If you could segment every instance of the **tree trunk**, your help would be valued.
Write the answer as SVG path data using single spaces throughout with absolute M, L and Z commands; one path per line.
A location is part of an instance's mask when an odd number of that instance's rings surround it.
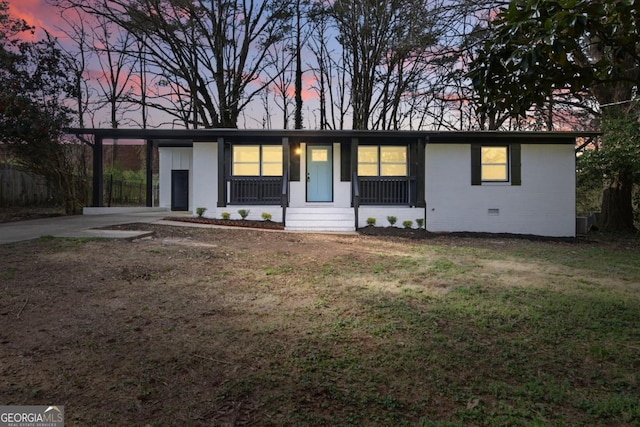
M 635 231 L 633 216 L 632 197 L 633 182 L 630 176 L 624 175 L 619 179 L 610 183 L 608 187 L 604 189 L 602 200 L 602 218 L 600 226 L 601 230 L 606 231 L 624 232 Z
M 302 110 L 303 106 L 302 95 L 302 70 L 301 57 L 302 53 L 301 38 L 302 37 L 301 32 L 302 31 L 301 24 L 301 5 L 300 0 L 297 0 L 296 9 L 296 26 L 297 24 L 296 33 L 296 60 L 295 83 L 295 110 L 294 129 L 303 129 L 303 123 Z
M 633 167 L 626 163 L 623 155 L 616 154 L 615 147 L 632 146 L 637 143 L 637 128 L 630 129 L 627 125 L 632 116 L 625 106 L 615 104 L 603 108 L 602 124 L 603 136 L 603 150 L 610 146 L 615 150 L 608 156 L 613 156 L 614 162 L 609 173 L 609 180 L 605 179 L 605 188 L 603 192 L 601 209 L 602 219 L 601 229 L 605 231 L 622 232 L 635 231 L 633 210 L 632 195 L 634 182 L 633 177 Z M 600 94 L 599 102 L 604 106 L 606 101 L 614 104 L 631 98 L 632 94 L 625 85 L 615 85 L 610 95 L 615 97 L 607 99 L 606 95 Z

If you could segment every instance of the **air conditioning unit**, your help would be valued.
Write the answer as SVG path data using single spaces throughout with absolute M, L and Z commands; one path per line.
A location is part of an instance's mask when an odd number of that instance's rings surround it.
M 585 235 L 588 233 L 589 229 L 589 224 L 588 217 L 576 217 L 576 234 L 581 235 Z

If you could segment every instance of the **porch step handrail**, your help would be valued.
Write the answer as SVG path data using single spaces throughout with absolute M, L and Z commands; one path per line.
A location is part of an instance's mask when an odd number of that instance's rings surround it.
M 353 172 L 352 177 L 353 205 L 354 209 L 355 225 L 355 230 L 359 229 L 358 228 L 359 222 L 359 216 L 358 216 L 360 200 L 360 193 L 358 177 L 357 172 Z

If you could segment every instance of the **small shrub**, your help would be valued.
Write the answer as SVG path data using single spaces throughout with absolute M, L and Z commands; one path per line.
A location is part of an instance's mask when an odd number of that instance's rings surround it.
M 224 220 L 229 220 L 230 218 L 230 213 L 226 212 L 222 212 L 221 217 Z
M 387 221 L 391 224 L 389 225 L 394 226 L 397 221 L 397 218 L 394 216 L 387 216 Z
M 402 224 L 405 229 L 409 229 L 412 228 L 413 224 L 413 221 L 409 220 L 404 220 Z
M 198 218 L 202 218 L 203 214 L 206 212 L 207 208 L 205 207 L 197 207 L 196 209 L 196 213 L 198 217 Z
M 415 220 L 417 221 L 416 222 L 419 229 L 423 228 L 424 224 L 424 218 L 419 218 Z
M 372 217 L 368 217 L 370 218 L 367 218 L 366 223 L 368 226 L 375 226 L 376 222 L 376 219 Z
M 261 215 L 263 220 L 268 221 L 270 221 L 272 218 L 272 214 L 271 214 L 267 212 L 263 212 Z
M 240 216 L 244 221 L 249 214 L 250 212 L 250 210 L 246 209 L 241 209 L 237 211 Z

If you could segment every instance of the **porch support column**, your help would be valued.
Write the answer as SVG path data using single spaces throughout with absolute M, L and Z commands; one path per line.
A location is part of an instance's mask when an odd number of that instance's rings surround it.
M 92 179 L 93 183 L 92 196 L 92 207 L 103 207 L 103 139 L 101 136 L 95 135 L 95 140 L 93 146 L 93 175 Z
M 352 138 L 351 141 L 351 180 L 353 177 L 353 172 L 357 172 L 358 160 L 358 146 L 359 142 L 358 138 Z
M 217 145 L 218 163 L 217 167 L 218 175 L 218 198 L 217 207 L 226 207 L 226 189 L 227 187 L 226 182 L 225 159 L 225 155 L 224 138 L 220 136 L 217 140 Z
M 354 177 L 356 176 L 358 168 L 358 146 L 359 142 L 358 138 L 351 138 L 351 172 L 350 176 L 351 184 L 351 203 L 353 207 L 355 202 L 354 197 L 355 197 L 354 190 L 354 184 L 355 186 Z
M 290 171 L 290 154 L 289 137 L 282 137 L 283 161 L 283 179 L 281 197 L 281 206 L 284 207 L 288 206 L 288 186 Z
M 153 207 L 153 147 L 154 143 L 153 140 L 146 140 L 146 207 Z
M 418 172 L 416 177 L 417 181 L 416 207 L 426 207 L 425 190 L 425 183 L 426 165 L 425 156 L 426 146 L 425 148 L 426 141 L 421 138 L 417 142 L 417 154 L 418 158 L 417 161 L 417 166 Z

